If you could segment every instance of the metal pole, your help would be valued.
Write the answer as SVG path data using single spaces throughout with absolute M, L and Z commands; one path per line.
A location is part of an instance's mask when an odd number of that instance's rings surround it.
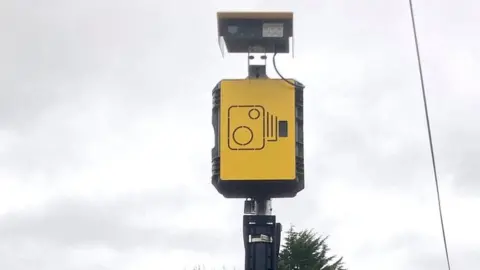
M 266 72 L 266 60 L 267 58 L 266 53 L 264 48 L 259 46 L 254 46 L 249 48 L 248 57 L 248 77 L 249 79 L 253 79 L 268 78 Z M 258 54 L 262 53 L 263 54 L 259 57 L 263 60 L 263 64 L 254 64 L 250 63 L 255 59 L 255 55 L 251 53 Z
M 272 213 L 272 208 L 271 199 L 264 199 L 262 200 L 255 200 L 255 206 L 256 214 L 259 215 L 271 215 Z
M 281 231 L 281 224 L 276 223 L 276 217 L 272 214 L 271 199 L 247 199 L 245 202 L 245 214 L 243 217 L 243 221 L 245 256 L 245 270 L 277 270 L 278 252 L 279 252 Z

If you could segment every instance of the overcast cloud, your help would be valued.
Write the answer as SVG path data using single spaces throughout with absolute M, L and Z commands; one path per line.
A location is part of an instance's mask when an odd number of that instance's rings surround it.
M 213 130 L 211 126 L 211 90 L 220 79 L 246 77 L 246 57 L 229 55 L 222 59 L 216 40 L 216 12 L 222 10 L 286 10 L 295 12 L 295 58 L 279 57 L 278 64 L 284 76 L 296 78 L 307 86 L 305 94 L 306 189 L 295 198 L 273 201 L 274 211 L 285 227 L 292 223 L 301 228 L 313 228 L 328 236 L 333 253 L 344 256 L 349 269 L 430 270 L 446 269 L 415 54 L 407 1 L 342 1 L 284 0 L 208 1 L 92 0 L 46 1 L 6 0 L 0 2 L 0 266 L 4 270 L 188 269 L 194 264 L 243 269 L 243 247 L 241 227 L 243 200 L 225 200 L 210 184 L 210 150 L 213 145 Z M 445 223 L 453 269 L 477 269 L 480 264 L 479 208 L 480 204 L 480 90 L 480 39 L 478 33 L 480 3 L 472 0 L 448 1 L 416 0 L 415 4 L 444 208 Z

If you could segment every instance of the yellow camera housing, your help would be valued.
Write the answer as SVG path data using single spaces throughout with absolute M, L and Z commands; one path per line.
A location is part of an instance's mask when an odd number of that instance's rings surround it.
M 222 80 L 213 91 L 213 120 L 216 142 L 212 152 L 212 182 L 219 192 L 228 198 L 262 197 L 293 197 L 304 188 L 303 133 L 303 85 L 293 80 L 273 79 L 240 79 Z

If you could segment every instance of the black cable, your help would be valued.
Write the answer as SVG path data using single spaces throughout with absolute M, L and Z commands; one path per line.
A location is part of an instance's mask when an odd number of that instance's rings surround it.
M 276 63 L 276 54 L 277 56 L 276 48 L 272 59 L 272 60 L 274 68 L 279 77 L 284 81 L 291 85 L 295 87 L 297 87 L 297 84 L 290 82 L 290 81 L 283 77 L 277 68 Z
M 414 15 L 412 0 L 409 0 L 410 12 L 415 43 L 417 60 L 423 98 L 424 108 L 426 120 L 430 150 L 436 189 L 438 206 L 441 226 L 443 239 L 446 258 L 448 269 L 451 270 L 448 248 L 443 218 L 440 194 L 436 163 L 431 129 L 427 103 L 427 99 L 424 81 L 423 72 L 417 35 L 416 26 Z

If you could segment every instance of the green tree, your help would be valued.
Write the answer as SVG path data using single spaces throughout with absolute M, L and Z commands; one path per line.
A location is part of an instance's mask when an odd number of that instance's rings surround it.
M 318 235 L 312 230 L 304 230 L 297 232 L 292 226 L 288 231 L 283 245 L 279 255 L 278 270 L 345 270 L 342 257 L 331 256 L 327 255 L 330 250 L 326 242 L 328 237 L 323 237 Z

